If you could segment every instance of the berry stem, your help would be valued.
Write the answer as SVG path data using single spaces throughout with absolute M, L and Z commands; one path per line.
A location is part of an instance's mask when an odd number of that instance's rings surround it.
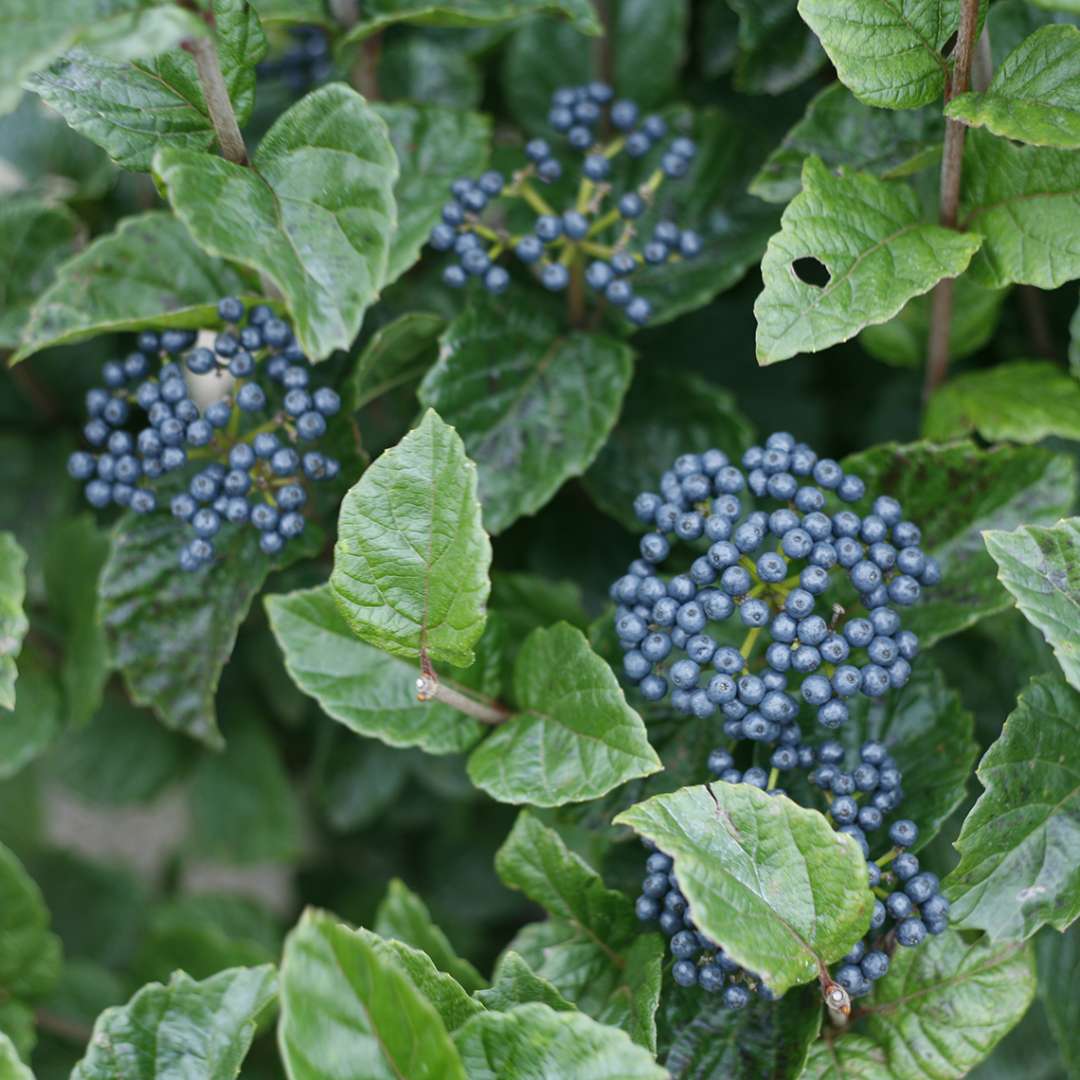
M 939 282 L 933 291 L 928 345 L 928 356 L 923 391 L 924 404 L 948 375 L 950 330 L 953 309 L 955 278 L 946 278 Z M 962 171 L 962 162 L 966 127 L 961 121 L 947 119 L 941 169 L 939 221 L 943 227 L 957 229 Z M 945 103 L 968 90 L 974 56 L 979 4 L 978 0 L 962 0 L 952 73 L 946 85 Z
M 761 632 L 761 627 L 755 627 L 749 630 L 740 649 L 740 654 L 744 659 L 748 659 L 752 652 L 759 636 Z
M 228 161 L 241 165 L 248 165 L 248 156 L 221 68 L 215 36 L 212 30 L 206 36 L 185 41 L 185 47 L 193 56 L 207 109 L 222 155 Z
M 614 253 L 615 249 L 608 245 L 602 245 L 593 243 L 586 241 L 582 241 L 579 245 L 582 251 L 595 257 L 603 259 L 609 259 Z
M 619 221 L 621 215 L 617 208 L 611 208 L 606 214 L 595 220 L 589 229 L 587 237 L 592 237 L 598 235 L 611 226 Z
M 903 849 L 894 846 L 887 852 L 875 860 L 876 865 L 883 868 L 893 861 L 899 855 Z
M 441 681 L 424 657 L 422 661 L 423 669 L 417 680 L 417 699 L 421 701 L 439 701 L 486 724 L 495 726 L 504 723 L 512 714 L 506 707 L 491 699 L 481 699 L 454 686 Z
M 576 328 L 584 325 L 586 313 L 585 290 L 584 265 L 580 250 L 575 250 L 570 267 L 570 279 L 567 296 L 569 323 Z
M 528 183 L 527 179 L 523 178 L 516 184 L 517 192 L 537 213 L 553 216 L 558 216 L 553 209 L 542 196 Z
M 776 786 L 779 776 L 779 771 L 777 767 L 772 767 L 769 774 L 767 782 L 767 790 L 773 790 Z

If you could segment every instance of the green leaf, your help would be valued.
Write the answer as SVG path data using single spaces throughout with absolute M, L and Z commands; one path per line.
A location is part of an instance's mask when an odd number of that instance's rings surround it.
M 660 994 L 660 966 L 664 948 L 656 935 L 642 934 L 629 897 L 606 887 L 593 869 L 568 849 L 559 835 L 523 811 L 495 858 L 496 871 L 506 886 L 520 890 L 531 900 L 549 910 L 550 921 L 528 927 L 509 946 L 540 978 L 554 986 L 560 994 L 601 1022 L 619 1025 L 640 1045 L 656 1049 L 655 1014 Z
M 564 998 L 555 986 L 535 973 L 525 960 L 517 953 L 511 950 L 502 954 L 496 966 L 491 987 L 477 992 L 475 996 L 486 1008 L 498 1011 L 507 1011 L 515 1006 L 535 1002 L 543 1003 L 556 1011 L 573 1011 L 576 1007 Z
M 737 460 L 754 439 L 753 427 L 738 409 L 732 393 L 692 373 L 663 371 L 651 366 L 642 366 L 635 376 L 616 427 L 583 480 L 596 505 L 629 529 L 639 533 L 646 528 L 633 512 L 633 500 L 640 492 L 654 489 L 659 479 L 658 462 L 673 461 L 679 454 L 689 451 L 700 452 L 714 446 Z
M 410 659 L 420 656 L 468 667 L 485 624 L 491 556 L 491 544 L 481 524 L 477 490 L 477 473 L 456 430 L 429 408 L 419 425 L 396 446 L 382 453 L 346 495 L 341 506 L 333 572 L 330 581 L 334 598 L 353 632 L 363 640 L 394 655 Z
M 440 212 L 448 197 L 451 182 L 457 177 L 477 175 L 484 167 L 490 150 L 491 120 L 485 115 L 435 105 L 379 104 L 374 109 L 385 122 L 400 165 L 400 175 L 393 191 L 398 210 L 397 229 L 392 238 L 385 284 L 392 283 L 417 262 L 432 228 L 440 219 Z
M 662 765 L 648 741 L 643 721 L 629 705 L 609 666 L 591 650 L 582 632 L 564 622 L 547 629 L 536 629 L 525 642 L 515 663 L 514 700 L 519 712 L 497 728 L 469 757 L 468 772 L 473 782 L 498 801 L 549 807 L 597 798 L 627 780 L 656 773 Z
M 280 23 L 289 24 L 320 25 L 329 29 L 336 25 L 323 0 L 250 0 L 264 24 Z
M 1036 991 L 1032 949 L 996 946 L 981 937 L 969 945 L 960 934 L 949 931 L 929 939 L 917 949 L 897 949 L 887 975 L 875 985 L 875 993 L 867 1009 L 867 1031 L 885 1054 L 889 1071 L 875 1074 L 906 1080 L 948 1080 L 965 1076 L 1024 1015 Z M 845 1038 L 835 1041 L 842 1063 Z
M 744 93 L 781 94 L 793 88 L 815 73 L 826 59 L 816 36 L 808 31 L 799 18 L 793 0 L 728 0 L 728 6 L 739 15 L 738 52 L 735 69 L 735 86 Z
M 1080 276 L 1080 158 L 1070 151 L 1018 145 L 975 129 L 966 137 L 960 211 L 961 227 L 982 237 L 982 248 L 971 263 L 971 273 L 977 282 L 987 288 L 999 288 L 1013 282 L 1051 289 Z
M 97 528 L 91 516 L 82 515 L 64 521 L 50 531 L 45 555 L 44 570 L 50 617 L 54 622 L 63 640 L 63 658 L 60 677 L 65 697 L 65 711 L 68 725 L 75 727 L 85 724 L 100 705 L 110 669 L 107 640 L 98 612 L 98 580 L 110 549 L 109 537 Z
M 319 747 L 313 784 L 315 795 L 325 820 L 333 830 L 344 834 L 372 826 L 395 805 L 410 774 L 411 756 L 406 752 L 388 747 L 373 739 L 353 738 L 344 730 L 338 729 L 328 733 L 325 745 Z M 327 596 L 326 602 L 332 607 L 333 601 Z
M 628 825 L 676 860 L 680 887 L 692 908 L 696 925 L 738 963 L 759 976 L 777 994 L 818 977 L 821 967 L 840 959 L 867 930 L 874 898 L 866 884 L 862 853 L 852 838 L 834 831 L 822 814 L 800 807 L 785 796 L 772 797 L 748 785 L 719 783 L 658 795 L 619 814 L 613 822 Z
M 148 803 L 182 776 L 190 760 L 193 744 L 182 736 L 165 728 L 146 710 L 133 708 L 124 702 L 111 699 L 82 730 L 67 733 L 50 756 L 49 765 L 66 787 L 84 801 L 107 806 L 118 806 Z
M 0 248 L 9 254 L 0 273 L 0 348 L 14 350 L 35 301 L 51 282 L 57 269 L 73 251 L 80 229 L 79 220 L 63 205 L 53 205 L 31 198 L 7 198 L 0 206 Z
M 922 424 L 927 438 L 944 439 L 976 432 L 988 442 L 1006 441 L 1036 443 L 1052 436 L 1080 440 L 1080 382 L 1056 364 L 1048 361 L 1012 361 L 986 369 L 965 373 L 948 380 L 931 398 Z
M 925 168 L 940 154 L 943 125 L 940 113 L 933 109 L 881 112 L 861 103 L 842 83 L 836 82 L 819 92 L 810 102 L 803 116 L 771 154 L 749 185 L 750 193 L 771 202 L 786 203 L 800 191 L 803 164 L 808 157 L 817 156 L 832 171 L 848 170 L 870 173 L 883 179 L 902 177 Z
M 38 998 L 48 991 L 56 980 L 61 964 L 61 946 L 59 938 L 49 931 L 49 915 L 38 887 L 29 876 L 21 863 L 7 848 L 0 845 L 0 943 L 0 994 L 5 1002 L 24 1003 Z
M 1024 523 L 1052 523 L 1070 510 L 1075 498 L 1075 469 L 1069 458 L 1036 448 L 1000 447 L 984 451 L 967 442 L 938 445 L 922 442 L 904 445 L 884 444 L 845 459 L 843 466 L 865 480 L 869 492 L 894 496 L 901 502 L 906 517 L 922 529 L 922 547 L 942 564 L 942 583 L 926 591 L 920 602 L 905 615 L 905 623 L 919 635 L 923 648 L 1009 606 L 1009 596 L 993 578 L 993 561 L 985 550 L 981 532 L 986 529 L 1010 529 Z
M 325 713 L 359 735 L 375 737 L 392 746 L 418 746 L 430 754 L 456 753 L 471 747 L 482 734 L 482 725 L 440 702 L 419 702 L 416 696 L 417 667 L 356 640 L 341 614 L 328 585 L 265 599 L 272 630 L 283 652 L 288 673 L 300 689 L 316 699 Z
M 34 1075 L 21 1061 L 14 1045 L 7 1035 L 0 1032 L 0 1080 L 35 1080 Z
M 151 707 L 166 726 L 218 749 L 224 745 L 216 721 L 214 699 L 220 674 L 231 653 L 239 626 L 270 571 L 270 560 L 260 553 L 253 529 L 233 530 L 214 539 L 221 562 L 205 573 L 187 574 L 178 572 L 179 549 L 187 542 L 184 534 L 166 514 L 129 515 L 120 522 L 100 581 L 101 615 L 113 648 L 113 655 L 134 703 Z
M 888 1071 L 886 1054 L 883 1048 L 871 1039 L 861 1034 L 851 1033 L 840 1039 L 821 1039 L 812 1044 L 804 1070 L 800 1075 L 800 1080 L 882 1080 L 893 1075 Z
M 912 108 L 928 104 L 942 97 L 949 68 L 941 51 L 958 27 L 960 2 L 950 0 L 798 0 L 799 13 L 817 35 L 843 83 L 865 104 L 891 109 Z
M 277 1041 L 290 1080 L 321 1080 L 334 1075 L 393 1077 L 428 1077 L 443 1080 L 465 1080 L 465 1071 L 437 1010 L 417 988 L 396 960 L 392 961 L 364 935 L 349 929 L 329 914 L 309 909 L 287 939 L 281 973 L 281 1011 Z
M 595 458 L 615 422 L 632 374 L 632 351 L 627 345 L 605 336 L 580 332 L 563 333 L 558 321 L 521 300 L 485 298 L 471 303 L 444 333 L 440 356 L 421 384 L 419 399 L 459 430 L 470 458 L 476 462 L 485 527 L 496 535 L 520 517 L 540 510 L 569 478 L 581 475 Z
M 216 140 L 193 55 L 180 47 L 146 60 L 118 61 L 84 49 L 73 49 L 27 81 L 27 87 L 64 116 L 70 126 L 103 148 L 118 165 L 132 170 L 149 171 L 155 150 L 166 145 L 189 150 L 207 150 Z M 214 0 L 212 7 L 216 46 L 224 80 L 240 126 L 250 118 L 255 98 L 255 66 L 266 54 L 267 45 L 258 17 L 245 0 Z
M 486 986 L 486 981 L 471 963 L 457 956 L 445 934 L 433 923 L 430 913 L 422 900 L 397 878 L 391 880 L 386 896 L 380 904 L 375 917 L 375 932 L 385 938 L 399 940 L 427 955 L 439 970 L 452 977 L 468 992 L 476 991 Z
M 127 1080 L 183 1080 L 196 1067 L 198 1076 L 213 1080 L 230 1080 L 237 1076 L 255 1033 L 257 1022 L 274 1002 L 276 978 L 272 964 L 254 968 L 233 968 L 197 982 L 182 972 L 175 972 L 166 986 L 156 982 L 143 987 L 127 1004 L 107 1009 L 97 1020 L 88 1051 L 72 1073 L 72 1080 L 110 1080 L 121 1075 Z
M 911 298 L 929 291 L 937 281 L 962 273 L 979 246 L 979 237 L 925 223 L 915 192 L 906 186 L 888 183 L 863 172 L 836 178 L 819 159 L 811 155 L 803 165 L 802 190 L 785 208 L 780 231 L 771 239 L 762 261 L 764 288 L 753 307 L 758 324 L 757 351 L 759 364 L 771 364 L 803 352 L 814 352 L 848 339 L 868 324 L 886 322 Z M 830 277 L 823 287 L 800 280 L 796 265 L 800 259 L 816 260 L 827 268 Z
M 335 350 L 348 348 L 359 331 L 365 311 L 385 284 L 390 244 L 396 217 L 393 188 L 398 176 L 397 161 L 383 121 L 354 91 L 342 84 L 329 84 L 307 95 L 277 119 L 260 143 L 249 168 L 197 151 L 163 148 L 155 154 L 153 170 L 175 211 L 198 244 L 210 254 L 230 259 L 265 275 L 282 293 L 302 349 L 314 360 L 321 360 Z
M 197 36 L 207 31 L 197 14 L 151 0 L 69 0 L 62 4 L 41 4 L 34 0 L 8 0 L 0 16 L 0 69 L 5 74 L 0 89 L 0 112 L 11 111 L 18 102 L 24 78 L 49 63 L 67 49 L 81 42 L 113 54 L 128 57 L 156 54 L 177 44 L 185 37 Z
M 35 1028 L 35 1013 L 32 1008 L 18 1001 L 6 1000 L 0 1007 L 0 1037 L 9 1042 L 17 1059 L 29 1060 L 37 1042 L 37 1034 Z M 0 1053 L 0 1080 L 7 1080 L 7 1075 L 3 1071 L 3 1055 Z M 15 1080 L 23 1080 L 19 1074 L 15 1074 Z M 35 1080 L 33 1074 L 27 1074 L 30 1080 Z
M 344 38 L 344 44 L 358 42 L 396 22 L 405 21 L 435 26 L 456 27 L 488 26 L 535 14 L 566 17 L 581 34 L 600 35 L 602 27 L 589 0 L 441 0 L 366 0 L 361 18 Z
M 30 655 L 24 655 L 18 685 L 18 692 L 12 713 L 0 713 L 0 779 L 9 779 L 46 750 L 61 729 L 62 702 L 60 691 L 52 675 L 45 669 L 40 661 Z
M 14 709 L 16 702 L 16 661 L 29 626 L 23 607 L 26 593 L 26 554 L 11 532 L 0 532 L 0 708 Z
M 632 98 L 643 110 L 658 107 L 676 95 L 679 88 L 679 73 L 685 60 L 687 31 L 689 22 L 688 0 L 669 0 L 665 3 L 656 3 L 652 0 L 620 0 L 612 6 L 610 22 L 607 32 L 615 40 L 612 48 L 613 68 L 612 81 L 620 96 Z
M 865 327 L 859 334 L 859 343 L 876 359 L 899 366 L 920 367 L 924 365 L 932 310 L 932 294 L 928 294 L 911 299 L 895 317 L 884 323 Z M 987 289 L 977 284 L 970 274 L 964 274 L 955 280 L 953 291 L 954 305 L 949 338 L 949 355 L 952 360 L 962 359 L 978 351 L 990 341 L 997 327 L 1008 289 Z M 888 114 L 898 116 L 911 115 L 904 113 Z
M 995 135 L 1036 145 L 1073 149 L 1080 148 L 1080 93 L 1076 90 L 1080 79 L 1080 29 L 1067 25 L 1052 25 L 1038 29 L 1021 43 L 995 72 L 989 87 L 983 92 L 968 92 L 952 99 L 946 107 L 946 115 L 973 127 L 984 127 Z
M 437 36 L 420 30 L 394 33 L 382 42 L 378 72 L 380 93 L 389 101 L 410 101 L 464 110 L 479 108 L 483 94 L 483 76 L 480 68 L 471 56 L 453 36 Z
M 992 941 L 1023 941 L 1046 923 L 1062 931 L 1080 914 L 1080 872 L 1071 853 L 1080 807 L 1080 783 L 1071 764 L 1080 731 L 1080 694 L 1052 676 L 1040 676 L 1032 680 L 1005 723 L 1000 738 L 988 749 L 976 772 L 985 789 L 965 821 L 955 845 L 962 858 L 945 883 L 952 905 L 952 923 L 956 927 L 984 929 Z
M 225 699 L 223 711 L 229 720 L 225 730 L 228 737 L 223 752 L 203 755 L 194 773 L 191 791 L 191 847 L 202 857 L 243 864 L 294 859 L 301 850 L 301 817 L 299 803 L 271 733 L 252 707 L 241 700 Z
M 358 410 L 393 389 L 419 379 L 435 361 L 438 350 L 438 339 L 447 324 L 441 316 L 422 312 L 404 314 L 377 331 L 364 348 L 346 385 L 351 395 L 351 409 Z
M 470 1080 L 499 1080 L 510 1077 L 520 1080 L 543 1080 L 556 1075 L 562 1080 L 666 1080 L 667 1072 L 656 1064 L 647 1050 L 634 1044 L 622 1031 L 603 1025 L 578 1012 L 557 1012 L 545 1004 L 533 1003 L 515 1007 L 507 1012 L 485 1012 L 476 1015 L 453 1035 Z
M 806 1056 L 819 1033 L 822 1017 L 821 995 L 815 986 L 790 991 L 775 1003 L 755 998 L 745 1009 L 732 1010 L 723 1005 L 722 998 L 674 986 L 669 989 L 661 1008 L 661 1039 L 663 1062 L 674 1080 L 710 1080 L 721 1077 L 731 1080 L 794 1080 L 801 1075 Z
M 967 781 L 978 753 L 972 714 L 965 709 L 959 694 L 947 686 L 939 669 L 923 656 L 914 666 L 914 673 L 906 687 L 889 695 L 882 703 L 860 697 L 851 702 L 849 721 L 840 733 L 853 761 L 861 744 L 870 738 L 884 743 L 904 777 L 904 815 L 915 821 L 920 832 L 915 851 L 926 846 L 965 799 Z
M 1074 688 L 1080 690 L 1080 517 L 1061 521 L 1051 527 L 1023 526 L 1011 533 L 988 531 L 983 534 L 987 549 L 998 565 L 998 578 L 1015 598 L 1021 611 L 1042 633 L 1053 649 L 1066 678 Z
M 1080 974 L 1080 928 L 1074 928 L 1062 936 L 1045 929 L 1035 941 L 1038 977 L 1037 992 L 1046 1014 L 1047 1021 L 1069 1075 L 1074 1077 L 1080 1069 L 1080 1009 L 1073 989 Z
M 45 348 L 86 340 L 110 332 L 131 331 L 147 328 L 197 328 L 217 323 L 216 303 L 222 296 L 247 293 L 243 280 L 222 261 L 206 255 L 195 246 L 181 223 L 165 212 L 150 212 L 122 220 L 114 232 L 100 237 L 60 267 L 54 283 L 37 299 L 23 333 L 22 344 L 11 360 L 16 363 Z

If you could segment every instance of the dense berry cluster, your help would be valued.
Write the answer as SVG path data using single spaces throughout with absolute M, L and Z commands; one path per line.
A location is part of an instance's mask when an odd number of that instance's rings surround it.
M 309 388 L 309 362 L 296 343 L 289 325 L 262 304 L 247 311 L 239 300 L 227 297 L 218 304 L 218 314 L 228 327 L 218 333 L 177 330 L 140 333 L 136 349 L 121 362 L 107 361 L 102 370 L 104 386 L 87 391 L 84 436 L 94 451 L 76 451 L 68 460 L 70 476 L 85 483 L 85 497 L 97 509 L 114 504 L 144 515 L 159 508 L 159 480 L 173 473 L 182 481 L 171 486 L 170 512 L 191 527 L 192 539 L 181 551 L 180 566 L 193 571 L 214 561 L 214 538 L 223 527 L 248 523 L 260 533 L 260 550 L 271 556 L 304 531 L 308 481 L 332 478 L 339 470 L 338 462 L 310 446 L 327 432 L 327 419 L 341 410 L 340 396 L 330 387 Z M 206 404 L 200 409 L 191 395 L 197 379 Z
M 460 178 L 451 187 L 452 200 L 443 206 L 442 219 L 431 232 L 430 243 L 435 250 L 452 252 L 456 259 L 444 270 L 443 281 L 456 288 L 476 277 L 490 293 L 502 293 L 510 284 L 510 273 L 497 261 L 504 252 L 511 252 L 553 293 L 587 284 L 599 298 L 620 309 L 637 325 L 647 323 L 653 311 L 648 300 L 634 292 L 631 277 L 639 267 L 694 257 L 703 247 L 698 234 L 661 219 L 643 236 L 638 220 L 648 211 L 664 179 L 685 176 L 696 151 L 695 143 L 682 135 L 668 139 L 667 123 L 657 115 L 642 116 L 632 100 L 615 100 L 611 87 L 596 81 L 585 86 L 559 89 L 553 94 L 549 123 L 581 157 L 581 177 L 573 205 L 558 212 L 532 182 L 550 185 L 561 178 L 566 167 L 544 138 L 535 138 L 524 147 L 528 163 L 507 182 L 501 173 L 489 170 L 475 180 Z M 621 189 L 612 172 L 620 153 L 632 159 L 643 159 L 656 148 L 657 163 L 642 184 Z M 506 206 L 513 200 L 523 200 L 537 215 L 529 232 L 511 233 L 506 224 Z
M 661 478 L 658 492 L 644 492 L 634 501 L 635 514 L 652 529 L 641 539 L 640 556 L 611 588 L 625 675 L 648 702 L 669 698 L 675 711 L 707 720 L 716 715 L 731 746 L 712 753 L 708 769 L 719 782 L 750 784 L 775 795 L 779 778 L 802 769 L 824 794 L 835 828 L 854 837 L 866 857 L 870 886 L 880 891 L 870 935 L 842 963 L 835 978 L 853 997 L 863 993 L 886 971 L 893 941 L 909 947 L 946 927 L 948 908 L 933 874 L 919 873 L 917 858 L 906 851 L 918 840 L 913 822 L 895 819 L 887 832 L 893 847 L 872 861 L 870 839 L 901 806 L 901 773 L 880 742 L 865 742 L 858 762 L 847 772 L 843 746 L 831 739 L 815 749 L 799 721 L 812 716 L 826 730 L 843 726 L 855 696 L 877 699 L 908 682 L 918 647 L 917 635 L 902 628 L 899 612 L 940 579 L 939 567 L 919 547 L 921 535 L 894 498 L 879 496 L 864 516 L 843 505 L 866 499 L 864 481 L 782 432 L 744 453 L 739 467 L 719 450 L 681 456 Z M 653 851 L 637 910 L 642 919 L 655 919 L 671 938 L 679 982 L 715 989 L 716 945 L 697 935 L 693 951 L 686 936 L 697 934 L 671 867 L 661 873 L 662 853 Z M 665 577 L 658 570 L 679 540 L 690 548 L 687 570 Z M 736 767 L 739 740 L 749 741 L 745 768 Z M 864 615 L 840 605 L 850 595 L 857 596 Z M 730 976 L 754 983 L 753 976 L 732 971 Z
M 288 29 L 292 40 L 288 48 L 279 55 L 258 64 L 256 70 L 258 76 L 263 79 L 279 81 L 292 93 L 299 96 L 329 80 L 333 74 L 333 64 L 328 36 L 323 28 L 315 26 L 295 26 Z

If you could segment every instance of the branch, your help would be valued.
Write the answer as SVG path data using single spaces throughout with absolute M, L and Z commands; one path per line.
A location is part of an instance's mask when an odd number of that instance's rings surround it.
M 64 1018 L 43 1008 L 38 1008 L 35 1012 L 34 1017 L 36 1025 L 42 1030 L 66 1042 L 80 1046 L 86 1046 L 94 1034 L 91 1027 L 82 1023 Z
M 923 393 L 925 402 L 946 377 L 949 360 L 949 341 L 953 304 L 954 278 L 940 281 L 933 292 L 928 348 L 928 356 Z M 963 152 L 966 127 L 961 122 L 949 119 L 946 124 L 941 174 L 939 223 L 947 228 L 956 229 L 959 206 Z M 962 0 L 960 19 L 952 75 L 946 89 L 946 104 L 954 97 L 968 90 L 974 57 L 979 0 Z
M 512 714 L 506 707 L 490 699 L 480 700 L 451 685 L 441 682 L 425 657 L 422 660 L 422 671 L 416 682 L 418 700 L 423 701 L 437 700 L 486 724 L 495 726 L 504 723 Z
M 227 160 L 240 165 L 248 165 L 248 156 L 224 78 L 214 36 L 208 35 L 185 42 L 185 48 L 193 55 L 208 111 L 222 154 Z

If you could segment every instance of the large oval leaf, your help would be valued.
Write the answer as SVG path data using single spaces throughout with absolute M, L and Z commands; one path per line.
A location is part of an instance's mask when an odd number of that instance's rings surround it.
M 27 556 L 11 532 L 0 532 L 0 707 L 11 709 L 15 707 L 17 670 L 16 661 L 29 626 L 23 607 L 26 590 L 26 580 L 25 575 Z
M 835 831 L 822 814 L 800 807 L 785 796 L 770 796 L 749 785 L 718 783 L 658 795 L 619 814 L 614 823 L 628 825 L 675 859 L 679 881 L 699 929 L 742 965 L 757 975 L 777 994 L 819 977 L 827 965 L 843 957 L 868 928 L 873 903 L 862 854 L 854 840 Z

